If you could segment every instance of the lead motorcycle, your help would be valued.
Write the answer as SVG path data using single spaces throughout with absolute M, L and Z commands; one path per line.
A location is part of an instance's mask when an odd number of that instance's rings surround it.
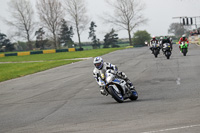
M 112 70 L 108 70 L 105 72 L 105 76 L 104 74 L 101 75 L 102 83 L 103 87 L 107 94 L 110 94 L 116 101 L 120 103 L 124 102 L 124 100 L 129 99 L 133 101 L 138 99 L 138 94 L 136 90 L 134 89 L 130 89 L 130 88 L 126 81 L 122 79 L 118 78 L 117 77 L 114 73 L 114 71 Z
M 157 57 L 160 52 L 160 48 L 159 44 L 155 44 L 157 43 L 153 44 L 151 50 L 152 48 L 153 55 L 154 53 L 155 58 L 157 58 Z
M 164 55 L 168 58 L 166 59 L 170 59 L 170 57 L 172 53 L 171 54 L 172 49 L 170 43 L 164 43 L 163 46 L 163 51 Z
M 188 51 L 188 43 L 186 42 L 182 42 L 180 46 L 181 48 L 181 52 L 182 52 L 185 57 Z

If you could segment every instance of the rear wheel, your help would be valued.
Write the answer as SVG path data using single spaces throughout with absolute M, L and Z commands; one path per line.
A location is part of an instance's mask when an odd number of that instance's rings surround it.
M 125 100 L 124 99 L 121 92 L 118 93 L 112 86 L 108 86 L 110 87 L 108 88 L 110 95 L 119 103 L 121 103 Z

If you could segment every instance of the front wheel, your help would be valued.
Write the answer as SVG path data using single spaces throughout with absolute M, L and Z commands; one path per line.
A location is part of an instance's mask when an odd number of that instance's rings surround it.
M 170 56 L 167 56 L 167 59 L 170 59 Z
M 165 53 L 165 54 L 168 60 L 169 59 L 170 59 L 171 54 L 172 53 L 168 51 L 166 52 Z
M 136 90 L 134 89 L 130 91 L 132 92 L 130 93 L 132 93 L 129 99 L 133 101 L 137 100 L 138 98 L 138 94 Z
M 183 50 L 183 54 L 185 57 L 187 53 L 187 49 L 184 48 Z
M 154 55 L 156 59 L 158 56 L 159 51 L 157 49 L 154 51 Z
M 121 103 L 125 100 L 124 99 L 121 92 L 118 93 L 112 86 L 108 86 L 110 87 L 108 88 L 110 95 L 119 103 Z

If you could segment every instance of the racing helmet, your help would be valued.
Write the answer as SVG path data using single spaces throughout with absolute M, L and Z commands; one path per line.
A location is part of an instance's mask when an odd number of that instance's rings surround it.
M 99 70 L 101 70 L 103 67 L 103 63 L 104 63 L 102 58 L 100 57 L 95 57 L 93 62 L 95 67 Z
M 155 35 L 154 37 L 153 35 L 152 39 L 156 39 Z
M 186 37 L 185 33 L 184 35 L 183 33 L 182 38 L 185 39 Z

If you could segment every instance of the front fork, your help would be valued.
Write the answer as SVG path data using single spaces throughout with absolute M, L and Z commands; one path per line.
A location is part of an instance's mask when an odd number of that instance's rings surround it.
M 183 49 L 186 49 L 188 53 L 188 48 L 179 48 L 181 49 L 181 52 L 183 52 Z

